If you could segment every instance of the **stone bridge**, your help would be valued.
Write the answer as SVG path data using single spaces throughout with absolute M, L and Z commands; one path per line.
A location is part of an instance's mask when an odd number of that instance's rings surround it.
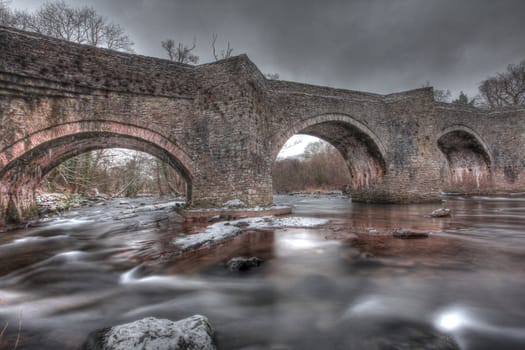
M 385 95 L 352 91 L 267 79 L 245 55 L 194 67 L 154 58 L 128 54 L 75 44 L 0 26 L 0 223 L 7 220 L 23 220 L 32 214 L 35 202 L 34 189 L 48 172 L 66 159 L 87 151 L 115 147 L 144 151 L 161 159 L 179 171 L 187 182 L 189 205 L 196 208 L 220 206 L 229 199 L 239 198 L 249 206 L 272 204 L 272 166 L 281 147 L 294 134 L 314 135 L 329 142 L 341 152 L 350 169 L 352 198 L 358 201 L 405 203 L 437 200 L 442 192 L 483 193 L 499 191 L 523 191 L 525 187 L 525 108 L 487 111 L 466 106 L 438 103 L 433 100 L 432 87 Z

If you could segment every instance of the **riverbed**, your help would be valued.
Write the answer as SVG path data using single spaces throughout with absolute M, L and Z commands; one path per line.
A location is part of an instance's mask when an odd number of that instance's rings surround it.
M 440 204 L 410 205 L 378 205 L 353 203 L 347 197 L 335 196 L 298 195 L 275 197 L 276 204 L 292 205 L 295 218 L 314 218 L 327 223 L 314 227 L 263 227 L 249 228 L 219 244 L 183 252 L 173 248 L 175 240 L 205 231 L 206 224 L 185 222 L 172 210 L 143 211 L 127 217 L 123 214 L 137 207 L 154 204 L 157 199 L 115 200 L 68 212 L 58 217 L 32 223 L 29 227 L 0 233 L 0 331 L 5 328 L 0 341 L 0 349 L 12 349 L 18 340 L 18 349 L 78 349 L 94 330 L 151 316 L 176 320 L 196 314 L 206 315 L 215 329 L 218 349 L 407 349 L 418 348 L 439 349 L 525 349 L 525 198 L 472 198 L 450 197 Z M 232 271 L 225 266 L 228 259 L 239 256 L 258 257 L 265 262 L 248 271 Z M 396 239 L 389 233 L 401 227 L 430 233 L 422 239 Z M 444 205 L 454 213 L 448 218 L 429 218 L 428 213 Z

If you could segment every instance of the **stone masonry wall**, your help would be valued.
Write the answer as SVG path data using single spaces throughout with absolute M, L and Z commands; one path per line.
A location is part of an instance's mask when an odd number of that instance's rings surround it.
M 203 208 L 221 206 L 228 200 L 238 198 L 249 206 L 268 205 L 272 202 L 272 167 L 278 152 L 293 134 L 304 133 L 321 137 L 335 146 L 347 161 L 352 177 L 350 183 L 353 200 L 381 202 L 408 202 L 436 200 L 442 191 L 481 193 L 497 191 L 517 191 L 525 189 L 525 109 L 489 111 L 434 102 L 431 87 L 388 95 L 351 91 L 291 82 L 268 80 L 245 55 L 195 67 L 177 64 L 166 60 L 122 53 L 75 44 L 0 26 L 0 224 L 9 216 L 21 220 L 31 215 L 34 199 L 34 188 L 45 173 L 68 157 L 90 150 L 116 146 L 146 151 L 166 161 L 183 174 L 191 191 L 190 205 Z

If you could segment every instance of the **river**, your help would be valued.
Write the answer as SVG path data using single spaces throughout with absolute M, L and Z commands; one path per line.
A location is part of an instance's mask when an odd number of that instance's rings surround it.
M 425 216 L 440 204 L 410 205 L 377 205 L 353 203 L 348 198 L 333 196 L 275 196 L 276 203 L 294 205 L 294 216 L 329 219 L 328 224 L 315 228 L 279 228 L 248 231 L 212 248 L 178 254 L 173 253 L 172 241 L 178 236 L 203 231 L 203 225 L 183 223 L 176 213 L 160 210 L 115 220 L 126 207 L 144 205 L 145 198 L 121 203 L 117 200 L 68 212 L 59 217 L 34 223 L 26 228 L 0 233 L 0 331 L 5 328 L 0 340 L 0 349 L 13 349 L 18 338 L 18 349 L 79 349 L 91 331 L 151 316 L 175 320 L 196 314 L 207 315 L 215 330 L 218 349 L 448 349 L 454 342 L 460 349 L 525 349 L 525 198 L 447 198 L 444 204 L 454 212 L 451 218 L 430 218 Z M 265 261 L 261 266 L 245 272 L 232 272 L 225 267 L 225 262 L 235 256 L 257 256 Z M 387 233 L 398 226 L 432 233 L 424 239 L 396 239 Z

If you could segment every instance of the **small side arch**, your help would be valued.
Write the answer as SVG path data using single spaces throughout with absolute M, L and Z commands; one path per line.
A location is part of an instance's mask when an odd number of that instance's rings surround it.
M 3 149 L 0 155 L 0 217 L 0 223 L 6 218 L 12 221 L 19 221 L 32 215 L 35 200 L 34 191 L 36 187 L 47 173 L 65 160 L 82 153 L 93 150 L 107 148 L 124 148 L 146 152 L 162 160 L 178 171 L 186 181 L 187 187 L 187 200 L 191 205 L 192 195 L 192 190 L 195 168 L 192 160 L 183 148 L 154 131 L 130 125 L 112 122 L 96 121 L 69 123 L 56 126 L 36 132 Z
M 447 191 L 462 192 L 472 192 L 481 191 L 484 187 L 491 186 L 492 182 L 492 171 L 493 157 L 487 144 L 480 135 L 476 131 L 469 127 L 464 125 L 454 125 L 441 131 L 437 139 L 437 146 L 446 159 L 446 165 L 442 172 Z
M 24 159 L 31 158 L 33 154 L 37 154 L 43 150 L 51 148 L 55 145 L 62 144 L 79 139 L 87 138 L 94 139 L 98 138 L 103 139 L 108 136 L 139 140 L 171 155 L 175 160 L 181 171 L 192 177 L 194 173 L 194 165 L 193 161 L 186 151 L 181 147 L 153 130 L 143 128 L 128 124 L 113 122 L 93 120 L 94 121 L 87 121 L 67 123 L 58 125 L 38 131 L 23 138 L 0 151 L 0 178 L 12 165 L 17 159 Z M 74 148 L 72 144 L 70 148 Z

